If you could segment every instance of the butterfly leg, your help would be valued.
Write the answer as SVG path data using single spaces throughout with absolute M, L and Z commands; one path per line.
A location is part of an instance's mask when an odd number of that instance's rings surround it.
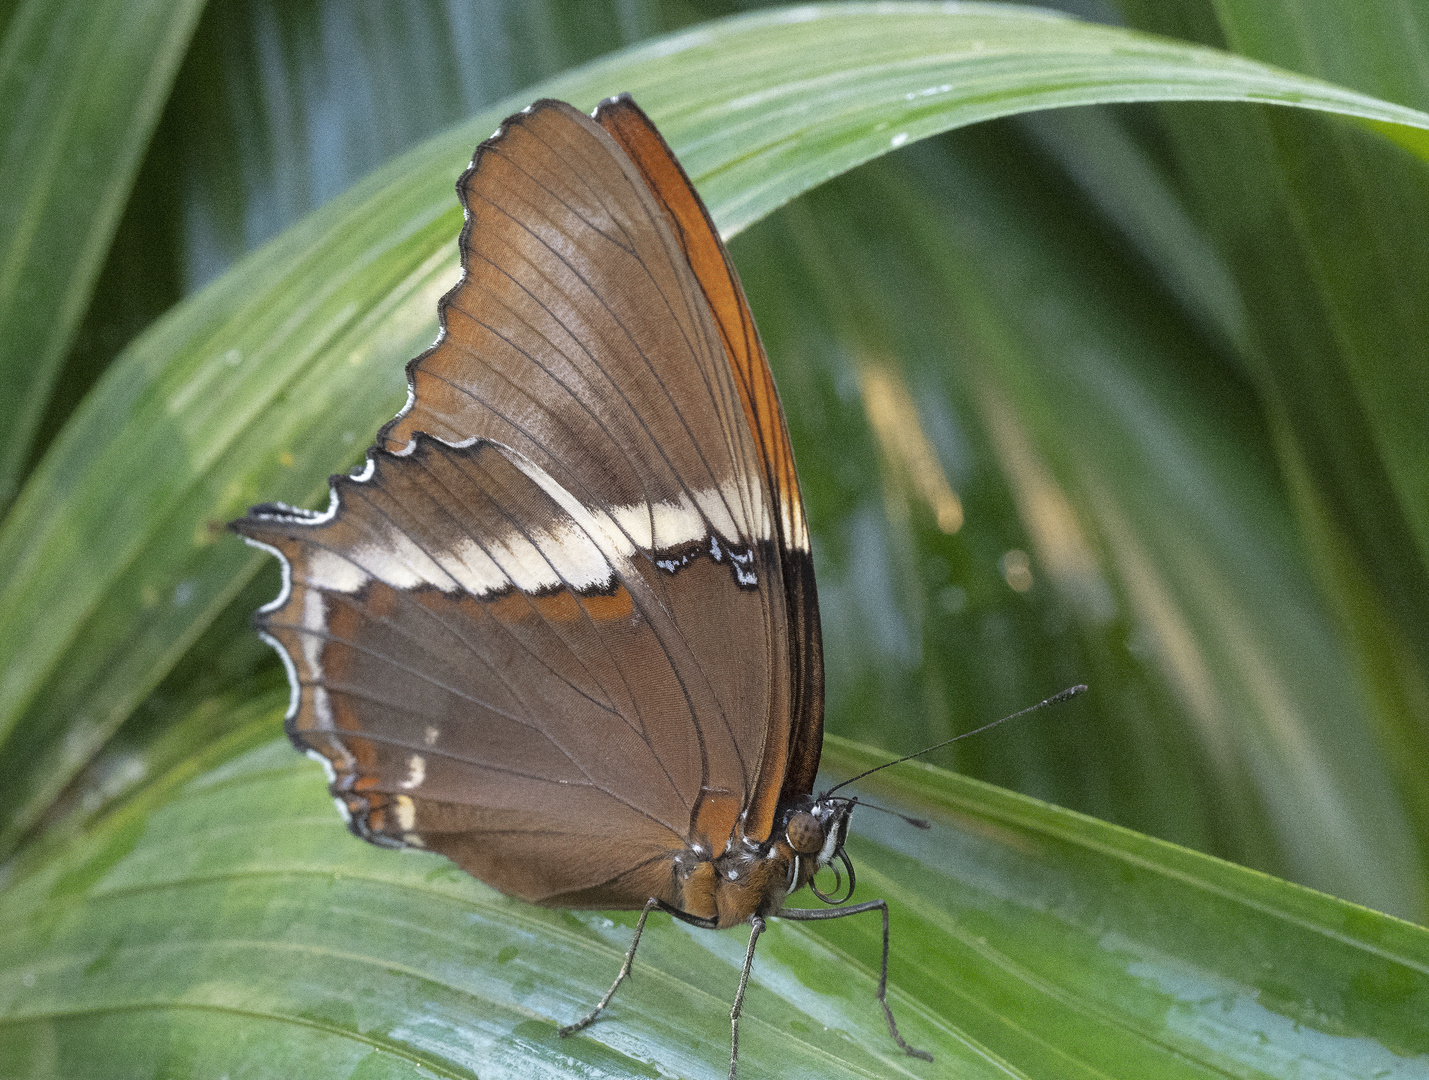
M 657 898 L 652 897 L 646 903 L 639 916 L 631 944 L 625 955 L 622 965 L 614 981 L 606 993 L 589 1013 L 577 1022 L 558 1028 L 558 1035 L 564 1037 L 577 1033 L 591 1024 L 607 1006 L 622 983 L 630 974 L 634 957 L 650 912 L 658 908 L 684 921 L 703 928 L 713 928 L 716 920 L 704 919 L 690 915 Z
M 766 927 L 765 919 L 756 914 L 750 920 L 752 929 L 738 987 L 730 1013 L 731 1023 L 731 1052 L 729 1080 L 736 1080 L 739 1024 L 739 1020 L 750 975 L 757 942 Z
M 886 901 L 881 899 L 858 904 L 828 909 L 783 909 L 775 913 L 776 917 L 800 921 L 815 921 L 838 918 L 879 909 L 882 913 L 883 944 L 881 969 L 877 992 L 877 998 L 884 1012 L 892 1038 L 905 1053 L 923 1060 L 932 1061 L 932 1055 L 926 1051 L 910 1046 L 901 1036 L 894 1017 L 886 999 L 889 952 L 889 911 Z
M 607 1006 L 623 981 L 629 976 L 635 954 L 643 932 L 648 916 L 653 909 L 661 905 L 658 899 L 650 898 L 642 910 L 637 922 L 632 942 L 626 953 L 622 964 L 614 981 L 606 993 L 589 1013 L 577 1022 L 558 1028 L 558 1035 L 564 1037 L 577 1033 L 592 1023 Z

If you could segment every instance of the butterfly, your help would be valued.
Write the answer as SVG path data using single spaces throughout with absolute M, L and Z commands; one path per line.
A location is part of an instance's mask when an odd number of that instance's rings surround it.
M 326 511 L 262 504 L 230 527 L 281 560 L 283 591 L 254 620 L 285 662 L 293 691 L 285 726 L 293 742 L 325 765 L 336 804 L 355 834 L 378 845 L 434 850 L 506 894 L 553 907 L 641 910 L 633 941 L 610 992 L 563 1036 L 594 1022 L 628 973 L 648 915 L 657 909 L 701 928 L 752 927 L 731 1017 L 731 1077 L 737 1068 L 739 1019 L 757 941 L 769 917 L 814 920 L 881 911 L 884 961 L 877 992 L 893 1038 L 908 1055 L 932 1059 L 904 1041 L 886 1001 L 889 908 L 883 899 L 848 905 L 855 879 L 844 845 L 855 798 L 813 794 L 823 731 L 823 655 L 809 534 L 784 415 L 761 342 L 732 261 L 693 185 L 657 129 L 627 95 L 604 101 L 590 117 L 561 101 L 541 100 L 503 122 L 460 179 L 462 280 L 442 300 L 437 344 L 408 364 L 409 397 L 354 475 L 334 477 Z M 846 869 L 849 890 L 839 899 L 814 886 L 816 871 Z M 807 885 L 829 908 L 786 908 L 785 899 Z

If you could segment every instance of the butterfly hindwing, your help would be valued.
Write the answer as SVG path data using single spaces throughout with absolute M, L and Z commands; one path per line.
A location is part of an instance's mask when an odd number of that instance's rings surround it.
M 647 861 L 687 847 L 705 801 L 720 797 L 736 805 L 746 800 L 750 771 L 710 689 L 685 677 L 693 666 L 677 628 L 630 559 L 632 550 L 612 523 L 586 511 L 535 466 L 506 448 L 482 441 L 459 449 L 423 436 L 404 457 L 379 452 L 365 479 L 341 478 L 335 488 L 341 510 L 324 520 L 278 508 L 259 508 L 240 524 L 240 532 L 279 553 L 288 566 L 288 595 L 258 621 L 294 664 L 300 704 L 289 722 L 294 741 L 323 755 L 335 773 L 334 792 L 365 836 L 440 849 L 477 873 L 493 859 L 503 864 L 507 890 L 537 901 L 596 886 Z M 543 861 L 540 894 L 510 876 L 531 861 Z M 524 833 L 525 856 L 502 863 L 503 846 Z M 535 834 L 541 846 L 564 857 L 532 860 Z

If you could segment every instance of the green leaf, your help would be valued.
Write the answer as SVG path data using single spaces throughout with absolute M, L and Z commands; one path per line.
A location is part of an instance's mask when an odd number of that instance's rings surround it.
M 1008 130 L 974 129 L 910 155 L 910 169 L 883 162 L 828 184 L 736 242 L 744 268 L 750 248 L 794 253 L 746 278 L 784 389 L 815 534 L 833 730 L 909 753 L 1083 680 L 1094 687 L 1074 727 L 1050 716 L 958 747 L 957 764 L 979 776 L 1411 918 L 1424 912 L 1425 861 L 1376 741 L 1372 714 L 1302 549 L 1251 386 L 1208 361 L 1164 299 L 1128 291 L 1114 253 Z M 935 524 L 925 487 L 905 481 L 910 437 L 957 431 L 955 483 L 967 523 L 953 535 Z M 809 419 L 837 410 L 816 373 L 864 388 L 853 422 Z M 1010 549 L 1031 554 L 1026 593 L 1014 594 L 997 563 Z M 856 495 L 848 461 L 882 460 L 883 487 L 865 473 Z M 893 433 L 877 415 L 902 387 Z M 777 313 L 797 307 L 804 325 L 786 328 Z M 788 292 L 757 305 L 775 277 Z M 951 588 L 959 606 L 949 614 L 938 601 Z M 990 497 L 986 489 L 998 478 L 1012 489 Z M 834 338 L 815 358 L 819 333 Z
M 505 104 L 413 151 L 298 225 L 153 327 L 114 365 L 54 443 L 0 531 L 0 654 L 7 658 L 0 680 L 0 778 L 14 794 L 5 842 L 12 844 L 257 568 L 259 560 L 222 535 L 220 524 L 254 500 L 312 500 L 330 470 L 350 463 L 401 399 L 400 363 L 432 338 L 435 300 L 453 281 L 457 212 L 449 189 L 472 145 L 523 99 Z M 734 231 L 820 180 L 907 141 L 979 119 L 1058 104 L 1177 98 L 1276 101 L 1394 123 L 1429 125 L 1420 113 L 1211 51 L 1001 5 L 853 7 L 800 8 L 735 19 L 650 43 L 544 84 L 534 90 L 588 105 L 617 89 L 633 91 L 671 139 L 726 232 Z
M 1409 153 L 1352 129 L 1272 109 L 1256 117 L 1166 108 L 1160 118 L 1193 215 L 1227 260 L 1249 317 L 1244 357 L 1275 430 L 1282 471 L 1293 494 L 1303 540 L 1315 557 L 1323 589 L 1335 607 L 1399 793 L 1421 838 L 1429 834 L 1429 606 L 1429 456 L 1429 310 L 1421 300 L 1429 273 L 1429 178 L 1419 146 L 1404 144 Z M 1429 104 L 1429 80 L 1423 65 L 1429 30 L 1423 9 L 1376 3 L 1348 7 L 1316 0 L 1271 4 L 1250 0 L 1172 6 L 1125 1 L 1123 7 L 1141 27 L 1225 41 L 1246 53 L 1412 105 Z
M 1422 860 L 1405 839 L 1425 771 L 1404 694 L 1422 665 L 1383 586 L 1409 560 L 1368 567 L 1340 488 L 1274 439 L 1313 447 L 1336 477 L 1381 476 L 1367 496 L 1411 517 L 1385 476 L 1363 398 L 1332 365 L 1289 388 L 1356 420 L 1342 448 L 1281 407 L 1248 341 L 1319 356 L 1345 323 L 1275 310 L 1275 288 L 1297 300 L 1333 280 L 1272 230 L 1265 279 L 1250 277 L 1225 235 L 1259 245 L 1267 192 L 1335 185 L 1241 150 L 1262 111 L 1197 105 L 1201 157 L 1184 129 L 1154 130 L 1149 111 L 1039 117 L 1037 140 L 1094 196 L 1081 204 L 1008 125 L 984 126 L 829 186 L 739 239 L 734 250 L 775 361 L 813 517 L 830 666 L 830 720 L 838 730 L 913 749 L 1085 677 L 1095 688 L 1076 705 L 956 746 L 959 767 L 1401 911 L 1422 911 Z M 0 1075 L 724 1075 L 728 1008 L 744 938 L 656 924 L 609 1017 L 574 1041 L 553 1034 L 605 990 L 633 918 L 545 912 L 498 897 L 438 861 L 368 849 L 341 831 L 312 768 L 272 739 L 280 693 L 232 709 L 233 687 L 255 696 L 246 612 L 272 590 L 222 547 L 212 526 L 254 497 L 322 498 L 322 473 L 349 462 L 400 398 L 399 363 L 426 342 L 458 219 L 449 184 L 495 111 L 415 153 L 259 255 L 133 348 L 59 443 L 23 529 L 0 529 L 0 616 L 21 618 L 0 654 L 30 664 L 0 761 L 7 802 L 47 829 L 2 869 Z M 744 1027 L 745 1075 L 1341 1076 L 1425 1074 L 1425 931 L 959 779 L 907 767 L 870 796 L 938 818 L 932 837 L 861 810 L 854 845 L 863 896 L 893 900 L 892 1003 L 911 1039 L 939 1054 L 933 1067 L 898 1056 L 872 1000 L 877 924 L 779 925 L 763 941 Z M 966 62 L 972 76 L 918 122 L 974 116 L 978 90 L 1022 60 L 950 48 L 929 26 L 990 12 L 989 8 L 861 10 L 853 49 L 779 15 L 698 29 L 661 72 L 663 42 L 549 84 L 589 105 L 626 61 L 648 81 L 635 89 L 688 157 L 726 124 L 738 132 L 701 167 L 727 221 L 745 184 L 770 204 L 908 129 L 901 94 L 942 86 Z M 1407 104 L 1416 23 L 1378 49 L 1385 4 L 1350 22 L 1291 0 L 1260 40 L 1307 52 L 1261 55 Z M 1355 233 L 1366 222 L 1413 247 L 1423 226 L 1413 199 L 1344 220 L 1279 214 L 1351 269 L 1365 264 Z M 994 7 L 1018 27 L 1054 27 L 1004 108 L 1035 100 L 1076 24 Z M 1328 596 L 1352 610 L 1358 662 L 1347 662 L 1302 563 L 1308 538 Z M 939 490 L 918 480 L 918 454 L 951 481 L 967 525 L 948 535 Z M 877 758 L 832 740 L 825 763 L 847 774 Z M 103 799 L 129 797 L 128 807 L 90 832 L 73 832 Z M 1013 593 L 1010 554 L 1031 551 L 1031 590 Z M 27 595 L 7 561 L 28 551 L 40 585 Z M 1293 522 L 1274 474 L 1274 445 L 1302 516 Z M 1133 62 L 1113 55 L 1100 77 L 1118 93 Z M 1235 184 L 1197 202 L 1196 168 Z M 1347 135 L 1378 183 L 1381 146 Z M 1225 25 L 1269 4 L 1216 0 Z M 1401 561 L 1417 542 L 1406 528 L 1377 549 Z M 914 36 L 894 47 L 869 30 L 883 18 Z M 1206 69 L 1180 66 L 1182 90 L 1206 89 Z M 1422 165 L 1391 149 L 1409 188 Z M 741 80 L 704 83 L 705 59 Z M 1202 683 L 1172 668 L 1200 655 Z M 1318 120 L 1303 145 L 1339 137 Z M 727 46 L 728 25 L 764 28 Z M 775 170 L 743 173 L 746 152 Z M 1377 55 L 1386 83 L 1363 77 Z
M 338 0 L 296 4 L 243 1 L 206 7 L 135 186 L 74 347 L 52 397 L 40 437 L 52 437 L 104 368 L 149 323 L 228 264 L 386 160 L 513 90 L 625 45 L 653 22 L 648 0 L 584 0 L 573 10 L 561 0 L 499 0 L 497 8 L 449 6 L 439 13 L 420 5 L 383 5 L 375 10 Z M 222 688 L 252 690 L 252 681 L 284 678 L 273 652 L 251 632 L 251 612 L 274 595 L 272 579 L 265 573 L 230 603 L 45 812 L 44 831 L 69 831 L 141 781 L 181 759 L 185 744 L 162 731 L 171 721 L 201 737 L 204 726 L 173 718 L 222 712 L 209 709 Z
M 349 836 L 328 801 L 319 769 L 276 740 L 167 785 L 7 889 L 0 941 L 0 1070 L 7 1075 L 219 1075 L 388 1076 L 725 1075 L 729 1009 L 746 933 L 703 931 L 653 916 L 633 971 L 604 1018 L 575 1038 L 559 1040 L 554 1029 L 577 1018 L 605 990 L 629 941 L 634 916 L 550 911 L 502 897 L 432 854 L 383 851 Z M 928 766 L 904 765 L 865 783 L 868 797 L 933 820 L 928 833 L 864 809 L 849 846 L 859 872 L 860 898 L 887 897 L 892 911 L 890 1002 L 909 1041 L 934 1053 L 932 1066 L 903 1057 L 890 1040 L 874 996 L 880 941 L 876 914 L 812 926 L 775 920 L 760 944 L 741 1031 L 741 1076 L 1182 1077 L 1416 1076 L 1429 1066 L 1429 930 Z M 882 754 L 832 740 L 825 763 L 845 776 L 881 761 Z M 243 730 L 218 758 L 274 729 L 272 720 Z
M 87 0 L 24 0 L 9 17 L 0 46 L 0 145 L 6 171 L 5 194 L 0 204 L 0 458 L 0 509 L 7 505 L 19 486 L 46 403 L 91 293 L 142 158 L 203 5 L 203 0 L 151 0 L 121 5 L 92 3 Z

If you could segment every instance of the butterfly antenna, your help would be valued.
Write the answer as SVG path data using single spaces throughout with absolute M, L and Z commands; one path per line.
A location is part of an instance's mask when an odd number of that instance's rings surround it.
M 1009 721 L 1016 719 L 1043 708 L 1059 704 L 1079 695 L 1087 690 L 1086 684 L 1079 684 L 1068 688 L 1038 703 L 980 727 L 934 744 L 919 751 L 882 764 L 867 770 L 835 786 L 824 793 L 824 799 L 841 788 L 854 783 L 878 771 L 923 755 L 957 741 L 989 730 Z M 912 819 L 905 819 L 920 827 L 927 828 L 927 823 Z
M 839 801 L 845 801 L 851 808 L 855 805 L 878 811 L 898 817 L 906 823 L 914 827 L 925 830 L 931 828 L 931 823 L 927 820 L 910 816 L 894 810 L 864 801 L 858 798 L 839 797 Z

